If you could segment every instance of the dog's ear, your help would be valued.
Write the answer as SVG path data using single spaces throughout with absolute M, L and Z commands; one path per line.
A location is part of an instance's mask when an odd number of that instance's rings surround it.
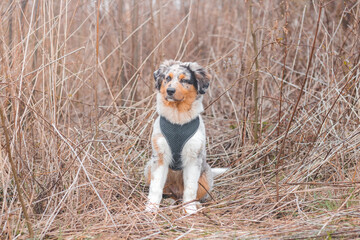
M 171 60 L 165 60 L 160 66 L 158 70 L 156 70 L 153 74 L 155 81 L 155 88 L 159 90 L 160 90 L 162 82 L 165 76 L 165 71 L 166 73 L 167 68 L 173 65 L 178 63 L 177 61 Z
M 199 95 L 200 94 L 205 94 L 206 91 L 209 86 L 210 78 L 211 77 L 204 68 L 197 63 L 195 62 L 188 62 L 186 63 L 185 63 L 189 70 L 190 69 L 194 74 L 197 82 L 197 87 Z
M 161 70 L 162 69 L 157 69 L 159 70 L 156 70 L 153 74 L 155 81 L 155 88 L 159 90 L 160 90 L 161 84 L 164 77 L 164 75 Z

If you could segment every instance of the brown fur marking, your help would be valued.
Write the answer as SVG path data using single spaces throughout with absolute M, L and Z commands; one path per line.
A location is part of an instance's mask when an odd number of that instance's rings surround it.
M 151 174 L 151 167 L 149 167 L 147 174 L 148 175 L 147 178 L 146 184 L 149 185 L 150 185 L 152 175 Z
M 163 193 L 166 195 L 167 195 L 175 200 L 182 199 L 183 194 L 184 190 L 183 177 L 183 172 L 181 171 L 176 171 L 169 169 L 167 179 L 165 184 Z
M 164 154 L 160 153 L 160 150 L 157 142 L 160 137 L 164 137 L 160 134 L 156 134 L 158 135 L 153 136 L 152 140 L 153 146 L 155 150 L 158 154 L 159 160 L 158 158 L 158 163 L 160 166 L 164 164 L 164 160 L 163 155 Z
M 180 74 L 178 78 L 180 79 L 180 80 L 185 78 L 186 76 L 184 74 Z
M 183 171 L 176 171 L 169 169 L 167 179 L 164 187 L 163 194 L 164 194 L 176 200 L 182 199 L 184 191 Z M 199 200 L 203 198 L 206 195 L 210 188 L 207 180 L 205 172 L 203 172 L 200 177 L 198 182 L 197 199 Z
M 199 182 L 197 193 L 197 199 L 199 200 L 203 198 L 209 191 L 210 189 L 206 176 L 205 171 L 200 177 L 198 182 Z

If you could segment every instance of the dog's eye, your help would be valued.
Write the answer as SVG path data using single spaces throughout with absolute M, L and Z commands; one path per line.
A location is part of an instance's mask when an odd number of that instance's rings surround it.
M 180 83 L 186 83 L 190 84 L 190 80 L 186 79 L 182 79 L 181 78 Z
M 171 76 L 167 76 L 166 79 L 168 81 L 170 81 L 172 79 Z

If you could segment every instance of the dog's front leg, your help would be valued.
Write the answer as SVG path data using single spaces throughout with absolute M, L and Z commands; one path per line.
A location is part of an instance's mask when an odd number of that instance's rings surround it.
M 162 197 L 164 185 L 166 181 L 168 172 L 168 168 L 169 167 L 164 164 L 159 164 L 157 160 L 154 165 L 151 174 L 150 187 L 149 189 L 148 202 L 146 206 L 146 211 L 155 212 L 158 210 Z
M 196 199 L 198 187 L 198 182 L 200 175 L 201 169 L 200 164 L 196 161 L 194 161 L 184 167 L 183 172 L 184 185 L 184 189 L 183 200 L 185 204 L 185 209 L 186 213 L 191 214 L 195 213 L 197 210 L 197 204 Z

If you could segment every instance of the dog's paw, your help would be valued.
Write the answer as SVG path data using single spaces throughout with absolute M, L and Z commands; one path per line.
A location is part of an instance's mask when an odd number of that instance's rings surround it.
M 146 204 L 145 211 L 153 213 L 157 213 L 157 212 L 159 208 L 159 204 L 154 203 L 150 203 L 150 202 Z
M 187 214 L 189 215 L 197 213 L 198 209 L 197 206 L 197 202 L 193 202 L 186 204 L 184 207 L 184 209 L 186 213 Z

